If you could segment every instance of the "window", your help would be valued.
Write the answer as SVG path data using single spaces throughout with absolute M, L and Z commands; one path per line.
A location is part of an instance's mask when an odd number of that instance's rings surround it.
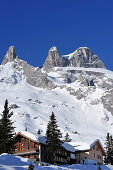
M 100 158 L 98 154 L 97 156 L 98 160 Z
M 58 161 L 58 157 L 55 156 L 55 161 Z
M 93 148 L 95 151 L 95 146 Z
M 61 158 L 61 162 L 64 162 L 63 158 Z
M 34 148 L 36 148 L 36 143 L 34 143 Z
M 94 156 L 95 158 L 95 153 Z
M 20 142 L 25 143 L 26 141 L 26 139 L 24 138 L 20 140 L 22 141 Z
M 97 150 L 98 152 L 98 147 Z

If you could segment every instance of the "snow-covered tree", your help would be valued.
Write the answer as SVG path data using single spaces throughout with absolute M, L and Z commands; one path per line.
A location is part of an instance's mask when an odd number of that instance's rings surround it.
M 12 119 L 10 119 L 13 114 L 13 112 L 9 113 L 8 102 L 8 100 L 5 101 L 4 110 L 1 115 L 0 124 L 0 153 L 11 153 L 14 149 L 14 138 L 13 138 L 15 133 L 14 132 L 13 122 L 10 120 Z

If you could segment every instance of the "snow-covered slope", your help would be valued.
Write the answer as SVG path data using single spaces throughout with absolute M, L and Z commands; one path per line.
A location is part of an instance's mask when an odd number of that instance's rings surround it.
M 23 170 L 28 169 L 28 166 L 32 163 L 34 166 L 34 170 L 74 170 L 72 169 L 77 170 L 97 170 L 98 166 L 99 165 L 81 165 L 83 164 L 76 165 L 78 164 L 72 165 L 68 165 L 56 166 L 52 165 L 39 167 L 40 166 L 38 166 L 29 159 L 27 158 L 23 158 L 18 156 L 14 156 L 10 154 L 4 154 L 0 155 L 0 170 Z M 113 166 L 111 165 L 101 165 L 101 169 L 104 170 L 112 170 L 113 168 Z
M 42 135 L 45 135 L 47 124 L 52 111 L 54 112 L 58 121 L 58 124 L 64 136 L 68 132 L 72 140 L 71 143 L 75 146 L 82 145 L 87 146 L 97 139 L 100 139 L 103 144 L 107 132 L 113 133 L 113 72 L 103 68 L 99 68 L 69 67 L 53 67 L 47 72 L 43 69 L 33 67 L 21 60 L 17 57 L 13 57 L 8 53 L 10 60 L 5 60 L 9 58 L 4 58 L 4 65 L 0 65 L 0 112 L 2 112 L 5 100 L 8 99 L 10 108 L 14 112 L 13 119 L 16 132 L 23 131 L 27 128 L 28 131 L 37 134 L 37 132 L 40 128 Z M 55 53 L 56 58 L 59 60 L 58 54 Z M 90 52 L 89 50 L 88 56 Z
M 29 165 L 32 163 L 34 166 L 34 170 L 37 170 L 38 168 L 38 167 L 32 160 L 25 158 L 24 158 L 17 156 L 12 156 L 14 155 L 3 153 L 5 154 L 0 155 L 0 170 L 23 170 L 28 169 Z
M 65 77 L 66 73 L 73 70 L 77 71 L 79 69 L 73 68 L 54 68 L 53 72 L 48 73 L 49 78 L 52 82 L 58 86 L 51 90 L 41 88 L 37 88 L 30 85 L 26 82 L 26 78 L 23 71 L 24 70 L 18 71 L 13 67 L 13 61 L 5 65 L 1 65 L 0 68 L 0 111 L 2 112 L 5 100 L 8 99 L 10 105 L 16 104 L 16 109 L 15 107 L 12 109 L 14 113 L 13 117 L 14 123 L 16 127 L 16 132 L 23 131 L 26 127 L 31 133 L 32 131 L 35 135 L 40 128 L 43 136 L 46 132 L 46 128 L 49 118 L 52 111 L 54 112 L 57 118 L 59 127 L 60 127 L 64 137 L 67 131 L 68 132 L 72 141 L 72 145 L 78 145 L 78 141 L 86 144 L 98 138 L 104 143 L 105 135 L 109 130 L 112 134 L 113 128 L 113 117 L 107 109 L 103 107 L 103 103 L 100 100 L 103 95 L 106 91 L 104 88 L 92 86 L 91 87 L 82 85 L 78 78 L 74 83 L 65 83 Z M 108 77 L 112 78 L 113 74 L 112 72 L 101 69 L 97 70 L 96 71 L 105 75 L 104 80 Z M 79 89 L 81 88 L 84 94 L 79 100 L 76 92 L 77 90 L 81 90 Z M 95 69 L 87 69 L 82 68 L 79 70 L 86 71 L 93 71 L 94 74 Z M 70 92 L 70 88 L 75 89 L 75 94 Z M 75 76 L 79 77 L 80 73 L 76 73 Z M 85 74 L 86 77 L 89 76 Z

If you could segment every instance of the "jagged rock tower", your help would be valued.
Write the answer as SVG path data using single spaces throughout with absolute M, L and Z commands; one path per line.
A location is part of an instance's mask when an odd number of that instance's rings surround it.
M 9 49 L 6 54 L 6 56 L 4 56 L 4 58 L 2 62 L 3 65 L 7 63 L 7 62 L 11 62 L 15 59 L 18 58 L 15 52 L 14 46 L 10 46 L 12 47 L 9 47 Z
M 99 59 L 97 55 L 96 55 L 87 47 L 81 47 L 76 50 L 76 51 L 71 54 L 65 56 L 61 56 L 58 49 L 56 47 L 52 47 L 52 49 L 51 47 L 48 53 L 48 56 L 43 66 L 43 69 L 48 72 L 49 71 L 54 67 L 64 67 L 68 66 L 75 67 L 95 68 L 106 68 L 104 63 Z
M 59 51 L 55 46 L 53 47 L 52 47 L 49 49 L 48 56 L 43 66 L 43 69 L 47 71 L 53 67 L 64 67 L 68 65 L 68 60 L 64 58 L 60 55 Z

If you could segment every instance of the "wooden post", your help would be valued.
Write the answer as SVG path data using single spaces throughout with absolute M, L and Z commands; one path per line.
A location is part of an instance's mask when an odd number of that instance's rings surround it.
M 39 164 L 41 167 L 41 144 L 39 144 Z
M 98 163 L 98 169 L 96 170 L 101 170 L 100 163 Z

